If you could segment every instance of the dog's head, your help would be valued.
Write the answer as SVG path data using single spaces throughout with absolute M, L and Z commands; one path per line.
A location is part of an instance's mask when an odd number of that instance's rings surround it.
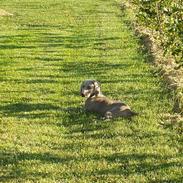
M 83 81 L 82 85 L 81 83 L 80 93 L 82 97 L 86 97 L 88 98 L 94 96 L 96 96 L 100 94 L 100 85 L 98 81 L 94 80 L 87 80 Z

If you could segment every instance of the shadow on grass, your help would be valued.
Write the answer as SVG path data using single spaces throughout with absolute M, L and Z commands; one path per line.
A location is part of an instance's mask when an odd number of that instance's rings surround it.
M 5 152 L 1 152 L 0 154 L 1 160 L 1 165 L 6 166 L 11 164 L 15 164 L 22 161 L 40 160 L 41 161 L 44 163 L 63 163 L 74 159 L 74 157 L 61 157 L 55 154 L 55 155 L 48 153 L 32 153 L 20 152 L 16 153 L 10 152 L 9 153 Z
M 75 136 L 75 134 L 81 134 L 85 135 L 90 132 L 102 130 L 109 127 L 108 126 L 107 123 L 104 122 L 99 115 L 91 113 L 86 112 L 83 107 L 80 107 L 76 108 L 71 108 L 68 110 L 67 111 L 63 122 L 64 128 L 65 126 L 68 130 L 68 133 L 65 135 L 69 138 L 71 138 Z
M 12 49 L 25 49 L 23 48 L 29 49 L 36 48 L 36 46 L 31 46 L 19 45 L 7 44 L 5 45 L 0 45 L 0 49 L 9 49 L 7 50 Z
M 181 163 L 175 160 L 173 161 L 168 162 L 167 160 L 173 158 L 173 159 L 176 157 L 167 156 L 163 156 L 152 154 L 144 153 L 138 154 L 135 153 L 131 154 L 113 154 L 112 156 L 106 157 L 107 161 L 110 162 L 114 162 L 118 163 L 119 166 L 115 168 L 98 171 L 97 170 L 96 175 L 104 176 L 107 175 L 125 175 L 123 176 L 128 177 L 131 175 L 136 174 L 140 174 L 145 175 L 148 173 L 152 172 L 156 174 L 157 173 L 163 170 L 172 168 L 173 169 L 177 168 L 181 168 Z M 177 178 L 178 180 L 180 179 L 178 178 Z
M 112 70 L 115 72 L 115 70 L 122 69 L 126 69 L 131 66 L 131 64 L 123 63 L 119 64 L 115 63 L 110 63 L 102 61 L 96 62 L 88 61 L 84 61 L 86 62 L 68 62 L 63 65 L 63 69 L 60 70 L 69 74 L 69 73 L 73 73 L 71 74 L 77 77 L 78 76 L 82 76 L 86 78 L 87 77 L 95 75 L 96 77 L 100 77 L 101 75 L 106 73 Z
M 138 154 L 138 153 L 121 154 L 119 153 L 107 156 L 103 155 L 98 155 L 96 154 L 91 156 L 91 155 L 86 156 L 84 161 L 82 157 L 68 156 L 61 156 L 56 154 L 44 153 L 32 153 L 20 152 L 16 153 L 12 152 L 1 152 L 0 155 L 1 166 L 5 168 L 8 166 L 12 166 L 11 171 L 7 174 L 2 176 L 0 179 L 2 182 L 6 182 L 8 180 L 12 180 L 16 178 L 22 179 L 26 179 L 32 175 L 34 180 L 38 177 L 49 177 L 51 173 L 47 173 L 35 171 L 31 171 L 25 172 L 21 167 L 22 163 L 38 161 L 44 164 L 62 164 L 60 165 L 68 164 L 72 162 L 78 163 L 87 161 L 95 161 L 99 162 L 104 159 L 108 164 L 112 163 L 116 163 L 118 165 L 113 168 L 98 170 L 91 172 L 86 170 L 85 172 L 80 172 L 80 175 L 87 176 L 88 174 L 98 177 L 121 175 L 127 178 L 130 176 L 139 174 L 141 175 L 145 175 L 152 172 L 156 174 L 161 173 L 158 171 L 169 169 L 181 168 L 182 166 L 180 162 L 173 160 L 176 157 L 170 156 L 163 156 L 154 154 L 146 153 L 142 153 Z M 165 180 L 170 182 L 176 180 L 176 182 L 181 182 L 182 177 L 177 177 L 175 178 Z M 165 182 L 164 177 L 157 182 Z M 166 160 L 171 160 L 169 162 Z
M 82 107 L 62 107 L 51 104 L 41 103 L 34 104 L 36 103 L 20 102 L 16 102 L 18 103 L 4 105 L 0 105 L 0 110 L 4 116 L 11 116 L 21 118 L 25 118 L 29 119 L 30 118 L 32 119 L 47 118 L 48 113 L 52 111 L 54 112 L 58 112 L 55 115 L 61 118 L 62 116 L 63 111 L 66 117 L 66 118 L 63 125 L 67 127 L 68 126 L 70 125 L 81 124 L 85 122 L 81 120 L 83 119 L 86 120 L 87 115 L 89 120 L 90 119 L 93 120 L 91 114 L 86 113 Z
M 35 163 L 38 161 L 42 163 L 43 164 L 63 164 L 75 159 L 74 157 L 66 156 L 62 157 L 55 154 L 54 155 L 49 153 L 36 153 L 16 152 L 2 152 L 0 153 L 0 157 L 1 167 L 5 169 L 6 169 L 7 166 L 11 166 L 12 167 L 10 172 L 7 174 L 0 177 L 0 181 L 5 182 L 9 180 L 20 179 L 24 179 L 31 178 L 36 179 L 42 177 L 42 178 L 49 177 L 50 177 L 50 173 L 42 172 L 38 171 L 30 172 L 26 172 L 22 169 L 20 164 L 26 162 L 30 161 L 31 162 L 35 161 Z
M 60 108 L 50 104 L 41 104 L 43 103 L 37 104 L 21 103 L 14 103 L 16 104 L 11 104 L 4 106 L 0 106 L 0 110 L 6 112 L 10 113 L 25 112 L 30 112 L 36 110 L 56 110 Z
M 19 118 L 36 119 L 47 118 L 49 115 L 50 111 L 59 111 L 59 112 L 63 111 L 67 111 L 67 109 L 65 108 L 61 108 L 57 106 L 51 104 L 39 103 L 36 104 L 32 103 L 22 102 L 18 102 L 13 104 L 2 105 L 0 106 L 0 110 L 4 116 L 15 117 Z

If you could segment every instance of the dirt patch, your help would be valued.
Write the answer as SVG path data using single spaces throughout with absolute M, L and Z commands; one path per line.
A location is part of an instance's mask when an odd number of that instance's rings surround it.
M 13 14 L 6 11 L 2 9 L 0 9 L 0 16 L 13 16 Z

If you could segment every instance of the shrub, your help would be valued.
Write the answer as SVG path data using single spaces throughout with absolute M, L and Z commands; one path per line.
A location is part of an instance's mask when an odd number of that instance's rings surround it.
M 132 0 L 133 2 L 136 6 L 138 11 L 137 18 L 140 23 L 146 26 L 151 29 L 151 30 L 156 32 L 157 38 L 159 41 L 164 50 L 165 54 L 169 53 L 169 54 L 173 55 L 176 61 L 179 65 L 179 67 L 183 66 L 183 1 L 181 0 Z

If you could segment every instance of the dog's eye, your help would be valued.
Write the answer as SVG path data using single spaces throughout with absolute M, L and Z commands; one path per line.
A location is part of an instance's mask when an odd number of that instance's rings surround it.
M 91 89 L 92 87 L 91 86 L 87 86 L 87 89 Z

